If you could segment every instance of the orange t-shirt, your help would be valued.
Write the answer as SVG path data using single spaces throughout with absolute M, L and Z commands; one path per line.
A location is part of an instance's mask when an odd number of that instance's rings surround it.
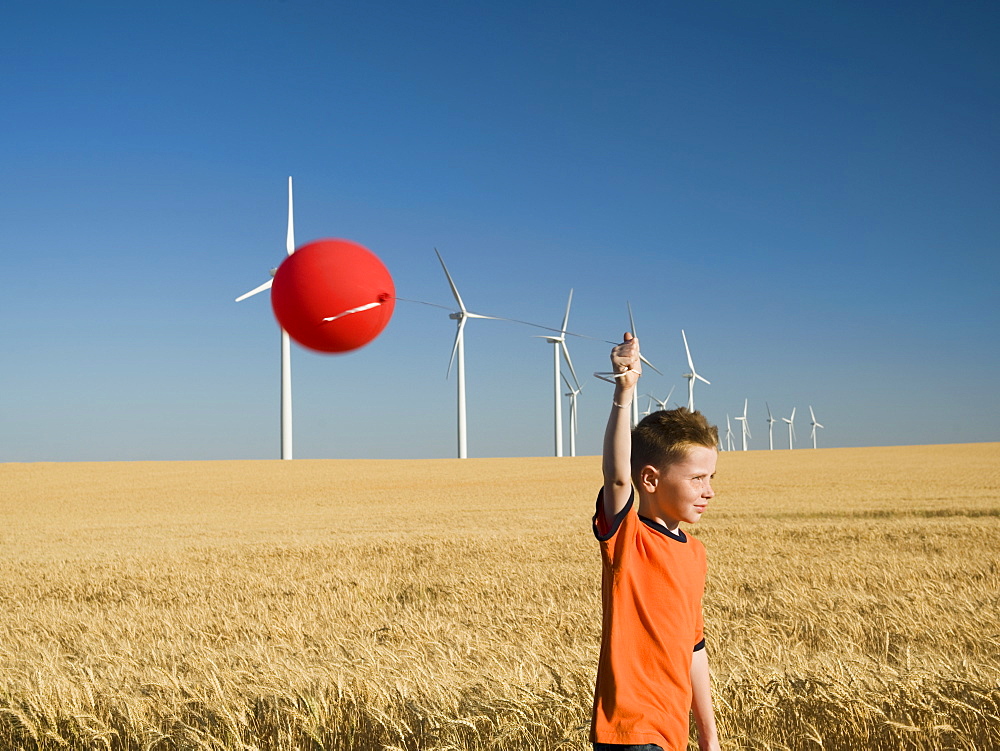
M 634 509 L 634 491 L 624 509 L 610 521 L 605 518 L 601 490 L 592 527 L 601 547 L 603 568 L 602 587 L 602 637 L 591 730 L 591 742 L 621 744 L 658 744 L 666 751 L 687 749 L 692 695 L 690 676 L 692 652 L 704 647 L 702 601 L 706 571 L 705 549 L 698 540 L 639 516 Z

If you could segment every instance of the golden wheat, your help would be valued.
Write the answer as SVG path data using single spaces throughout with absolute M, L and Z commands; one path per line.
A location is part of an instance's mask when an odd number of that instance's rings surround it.
M 58 464 L 0 465 L 0 749 L 584 749 L 599 636 L 599 555 L 588 526 L 600 473 L 598 458 L 569 459 Z M 705 609 L 718 717 L 726 749 L 989 749 L 1000 743 L 1000 443 L 956 446 L 729 453 L 720 456 L 717 498 L 694 532 L 705 542 L 711 563 Z

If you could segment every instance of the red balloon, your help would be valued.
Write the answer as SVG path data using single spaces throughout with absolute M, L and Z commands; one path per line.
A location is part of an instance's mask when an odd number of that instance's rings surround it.
M 303 245 L 286 258 L 277 269 L 272 284 L 270 297 L 274 313 L 280 326 L 300 345 L 320 352 L 331 353 L 347 352 L 361 347 L 372 341 L 387 325 L 394 309 L 395 293 L 393 281 L 387 269 L 377 256 L 359 244 L 344 239 L 324 239 Z

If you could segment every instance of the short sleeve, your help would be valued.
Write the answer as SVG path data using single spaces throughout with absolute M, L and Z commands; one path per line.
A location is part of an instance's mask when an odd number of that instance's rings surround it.
M 627 503 L 610 521 L 606 518 L 604 509 L 603 496 L 604 490 L 602 486 L 597 496 L 595 513 L 592 523 L 594 534 L 598 541 L 605 542 L 614 536 L 632 507 L 634 500 L 634 488 L 632 489 Z

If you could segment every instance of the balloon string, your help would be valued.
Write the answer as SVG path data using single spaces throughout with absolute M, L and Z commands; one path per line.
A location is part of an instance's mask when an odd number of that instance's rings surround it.
M 610 340 L 606 340 L 582 334 L 570 332 L 564 332 L 559 329 L 521 320 L 495 316 L 483 316 L 485 317 L 497 320 L 502 320 L 554 332 L 568 336 L 604 342 L 614 345 L 619 343 Z M 394 299 L 401 301 L 425 305 L 451 311 L 455 310 L 451 307 L 434 303 L 398 297 Z
M 343 312 L 331 317 L 324 318 L 322 322 L 332 322 L 348 315 L 365 311 L 382 305 L 382 302 L 375 302 L 357 307 Z

